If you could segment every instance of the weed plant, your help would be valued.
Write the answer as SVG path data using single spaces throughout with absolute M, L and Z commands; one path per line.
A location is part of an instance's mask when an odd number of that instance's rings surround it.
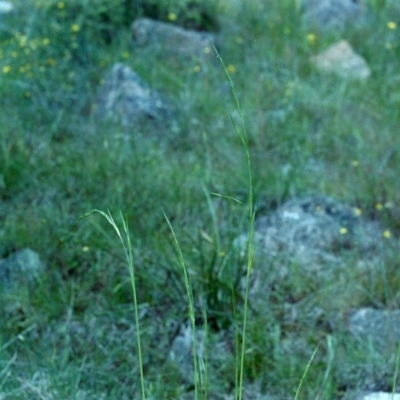
M 394 310 L 399 308 L 398 284 L 400 279 L 397 245 L 400 197 L 398 189 L 399 152 L 398 27 L 393 19 L 395 2 L 367 1 L 371 16 L 369 25 L 326 35 L 309 29 L 303 24 L 298 1 L 250 2 L 210 1 L 208 10 L 215 10 L 221 44 L 219 50 L 225 66 L 190 64 L 178 71 L 159 59 L 156 53 L 132 45 L 129 24 L 118 20 L 119 11 L 113 14 L 116 20 L 102 21 L 104 1 L 98 11 L 92 2 L 14 1 L 16 12 L 3 18 L 0 29 L 0 257 L 26 247 L 36 250 L 46 265 L 46 272 L 35 287 L 0 293 L 0 399 L 160 399 L 213 398 L 263 398 L 330 399 L 349 398 L 360 389 L 391 391 L 398 387 L 397 353 L 389 348 L 379 351 L 359 343 L 347 333 L 344 322 L 351 310 L 364 307 Z M 233 244 L 240 233 L 251 232 L 254 219 L 270 212 L 290 198 L 316 193 L 328 194 L 361 210 L 363 216 L 379 223 L 387 244 L 375 265 L 359 273 L 356 255 L 349 254 L 338 268 L 322 277 L 305 275 L 294 262 L 286 279 L 266 285 L 261 309 L 251 294 L 251 271 L 280 267 L 279 258 L 270 266 L 249 247 L 245 260 Z M 128 132 L 117 124 L 91 125 L 91 105 L 104 75 L 117 62 L 126 63 L 175 104 L 181 104 L 177 131 L 156 133 L 135 127 Z M 366 59 L 373 73 L 366 82 L 351 82 L 317 73 L 308 59 L 343 37 Z M 206 371 L 198 358 L 196 388 L 184 381 L 168 354 L 179 327 L 187 321 L 189 300 L 191 329 L 207 331 Z M 125 212 L 121 233 L 127 253 L 105 219 L 94 215 L 77 224 L 78 217 L 93 209 Z M 185 21 L 183 0 L 176 9 L 163 10 L 164 20 Z M 127 258 L 135 279 L 136 307 L 132 299 L 132 277 L 126 269 Z M 221 356 L 212 347 L 222 341 L 226 347 Z M 235 96 L 231 96 L 231 86 L 225 72 L 235 83 Z M 124 225 L 131 232 L 123 236 Z

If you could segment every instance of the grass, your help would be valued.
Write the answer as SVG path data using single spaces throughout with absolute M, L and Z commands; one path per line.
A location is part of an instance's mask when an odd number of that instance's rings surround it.
M 115 40 L 109 43 L 96 36 L 92 15 L 82 13 L 76 18 L 51 1 L 24 3 L 19 12 L 5 20 L 0 33 L 0 122 L 0 257 L 28 246 L 38 252 L 46 265 L 46 273 L 37 288 L 1 293 L 0 300 L 0 399 L 33 399 L 194 398 L 193 392 L 169 357 L 169 348 L 179 326 L 187 320 L 188 295 L 191 306 L 189 317 L 193 330 L 207 329 L 206 381 L 197 382 L 197 396 L 212 399 L 231 394 L 235 399 L 256 398 L 259 393 L 267 393 L 273 398 L 342 399 L 378 379 L 381 389 L 390 392 L 397 384 L 398 360 L 391 348 L 379 354 L 356 343 L 336 319 L 359 307 L 398 309 L 400 303 L 397 240 L 399 230 L 398 153 L 398 30 L 386 27 L 393 15 L 389 3 L 368 2 L 374 14 L 370 25 L 359 30 L 350 28 L 342 34 L 328 36 L 309 31 L 300 21 L 299 1 L 250 2 L 236 9 L 221 1 L 219 12 L 221 44 L 220 53 L 226 67 L 212 66 L 198 73 L 192 64 L 179 71 L 148 50 L 131 46 L 129 27 L 114 29 Z M 288 199 L 311 193 L 325 193 L 361 209 L 364 217 L 378 220 L 391 237 L 378 265 L 360 274 L 355 267 L 357 255 L 347 257 L 339 269 L 323 277 L 304 275 L 297 265 L 290 265 L 290 276 L 264 293 L 265 308 L 257 309 L 255 299 L 242 289 L 249 286 L 249 272 L 266 266 L 259 257 L 243 259 L 232 243 L 242 232 L 251 232 L 253 218 L 268 213 Z M 177 131 L 159 133 L 155 141 L 151 130 L 127 132 L 115 125 L 91 127 L 90 104 L 105 73 L 116 61 L 128 64 L 151 85 L 180 106 Z M 309 64 L 310 57 L 344 36 L 372 68 L 372 76 L 366 83 L 348 82 L 318 74 Z M 92 209 L 124 210 L 125 250 L 105 219 L 95 214 L 76 225 L 74 221 Z M 136 306 L 132 302 L 132 277 L 126 267 L 126 260 L 135 274 Z M 232 83 L 226 79 L 226 70 L 234 84 L 236 98 L 231 95 Z M 222 338 L 226 350 L 217 350 Z M 310 42 L 308 34 L 315 33 L 315 41 Z

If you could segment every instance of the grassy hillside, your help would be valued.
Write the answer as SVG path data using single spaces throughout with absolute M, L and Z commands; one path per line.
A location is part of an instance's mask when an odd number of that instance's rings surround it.
M 171 233 L 164 215 L 170 220 L 180 244 L 192 284 L 194 300 L 200 323 L 206 310 L 211 343 L 222 332 L 233 332 L 235 319 L 240 321 L 244 305 L 240 290 L 243 262 L 232 242 L 248 228 L 248 210 L 241 203 L 210 195 L 217 192 L 246 204 L 249 200 L 246 154 L 230 118 L 241 123 L 225 74 L 218 62 L 204 67 L 188 64 L 179 70 L 150 49 L 134 46 L 121 0 L 109 14 L 102 9 L 107 3 L 64 1 L 14 1 L 16 11 L 0 20 L 0 257 L 26 247 L 36 250 L 46 265 L 46 274 L 36 287 L 8 292 L 0 296 L 0 399 L 140 399 L 139 366 L 130 279 L 120 241 L 104 218 L 94 214 L 78 223 L 79 218 L 94 208 L 126 216 L 130 230 L 136 274 L 146 390 L 149 399 L 193 398 L 168 355 L 174 331 L 188 317 L 184 280 Z M 247 131 L 255 205 L 258 215 L 266 214 L 288 199 L 318 193 L 329 195 L 360 209 L 364 217 L 379 220 L 391 243 L 396 242 L 400 227 L 399 156 L 399 30 L 392 6 L 383 1 L 369 1 L 370 21 L 365 25 L 327 34 L 309 30 L 302 21 L 297 2 L 291 0 L 236 2 L 209 0 L 205 22 L 220 35 L 220 50 L 240 102 Z M 353 272 L 351 259 L 346 261 L 339 275 L 320 280 L 294 274 L 275 288 L 263 313 L 249 313 L 245 367 L 245 386 L 281 399 L 292 398 L 315 347 L 320 346 L 297 398 L 340 399 L 347 391 L 365 387 L 364 370 L 382 372 L 382 390 L 390 390 L 396 361 L 361 352 L 343 332 L 330 330 L 330 317 L 363 306 L 398 309 L 400 272 L 394 245 L 383 256 L 381 269 L 361 277 Z M 178 126 L 174 131 L 157 132 L 137 126 L 128 131 L 117 124 L 95 124 L 90 113 L 95 94 L 107 71 L 118 61 L 130 66 L 178 108 Z M 373 73 L 366 82 L 349 81 L 316 72 L 308 59 L 344 37 L 367 62 Z M 221 398 L 235 387 L 235 356 L 229 351 L 224 359 L 209 365 L 210 398 Z M 157 11 L 163 19 L 193 25 L 193 19 L 186 18 L 183 1 Z M 289 303 L 300 304 L 296 323 L 286 321 L 285 306 Z M 325 310 L 323 322 L 306 311 L 317 305 Z

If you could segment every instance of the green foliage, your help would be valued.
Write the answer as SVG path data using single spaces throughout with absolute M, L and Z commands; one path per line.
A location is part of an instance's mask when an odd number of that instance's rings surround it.
M 198 0 L 177 0 L 172 2 L 152 0 L 141 0 L 137 1 L 133 1 L 133 8 L 137 11 L 137 15 L 148 17 L 162 21 L 171 22 L 185 28 L 201 31 L 214 31 L 218 29 L 217 10 L 217 6 L 218 2 L 214 0 L 208 0 L 204 1 Z
M 395 361 L 392 354 L 376 354 L 355 344 L 340 324 L 352 309 L 367 306 L 398 309 L 400 276 L 397 241 L 400 230 L 398 103 L 399 27 L 392 20 L 394 2 L 370 1 L 374 14 L 370 26 L 345 31 L 345 37 L 370 65 L 374 74 L 368 82 L 350 82 L 317 73 L 308 59 L 342 37 L 307 31 L 294 1 L 267 2 L 259 0 L 246 2 L 181 0 L 173 1 L 99 1 L 14 0 L 18 12 L 3 19 L 0 34 L 0 257 L 28 246 L 38 252 L 46 265 L 46 275 L 34 290 L 19 290 L 0 296 L 0 390 L 13 398 L 131 398 L 140 385 L 136 328 L 140 326 L 145 392 L 157 399 L 183 398 L 188 390 L 169 358 L 169 349 L 179 324 L 187 317 L 187 292 L 174 238 L 165 219 L 167 215 L 180 246 L 192 292 L 194 323 L 207 321 L 210 344 L 223 340 L 227 355 L 215 362 L 210 353 L 209 372 L 210 397 L 232 392 L 239 379 L 235 372 L 239 364 L 233 353 L 244 339 L 244 388 L 254 386 L 278 398 L 335 398 L 363 386 L 366 374 L 382 378 L 382 388 L 391 388 Z M 290 273 L 280 280 L 266 283 L 262 299 L 254 299 L 250 289 L 248 324 L 243 335 L 243 319 L 246 260 L 233 242 L 248 229 L 249 211 L 254 206 L 261 217 L 288 199 L 308 193 L 324 193 L 359 207 L 363 216 L 379 223 L 387 240 L 382 256 L 360 273 L 357 267 L 360 260 L 350 256 L 322 278 L 317 274 L 310 277 L 297 265 L 285 265 Z M 91 105 L 106 71 L 117 62 L 123 62 L 142 75 L 143 79 L 180 107 L 177 131 L 153 132 L 134 125 L 129 131 L 115 124 L 90 125 Z M 175 71 L 149 51 L 132 45 L 130 23 L 141 15 L 199 30 L 216 30 L 221 23 L 221 53 L 243 111 L 240 118 L 223 70 L 218 65 L 193 65 Z M 93 216 L 76 225 L 78 218 L 93 208 L 127 213 L 136 276 L 138 324 L 135 319 L 123 250 L 105 222 Z M 247 158 L 231 119 L 240 124 L 242 117 L 248 130 L 247 145 L 254 192 L 249 196 Z M 283 258 L 267 264 L 262 255 L 256 259 L 252 271 L 282 268 Z M 303 380 L 303 374 L 318 344 L 319 348 Z M 253 392 L 245 398 L 258 398 Z M 343 377 L 349 378 L 344 388 Z

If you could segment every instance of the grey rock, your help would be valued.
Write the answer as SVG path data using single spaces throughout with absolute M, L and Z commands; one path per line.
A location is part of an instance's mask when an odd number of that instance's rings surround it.
M 366 14 L 366 8 L 363 0 L 307 0 L 305 3 L 304 21 L 311 26 L 323 31 L 335 29 L 343 29 L 350 21 L 353 25 L 357 22 L 361 22 Z
M 164 57 L 172 59 L 176 61 L 194 61 L 203 62 L 215 57 L 211 44 L 216 45 L 216 38 L 215 34 L 194 31 L 181 28 L 175 25 L 145 18 L 135 20 L 132 26 L 134 39 L 138 45 L 151 47 L 161 51 Z
M 367 63 L 364 58 L 354 52 L 354 51 L 348 42 L 343 40 L 334 44 L 323 52 L 315 56 L 311 57 L 311 61 L 318 70 L 325 73 L 334 73 L 342 78 L 349 79 L 363 80 L 369 77 L 371 73 L 371 71 Z
M 380 310 L 369 308 L 364 308 L 356 311 L 348 318 L 348 329 L 353 336 L 367 345 L 371 344 L 378 350 L 382 351 L 391 349 L 396 352 L 400 335 L 400 310 L 391 311 L 387 310 Z
M 31 282 L 43 272 L 44 266 L 40 259 L 39 255 L 31 249 L 27 248 L 16 252 L 4 259 L 0 260 L 0 289 L 3 288 L 8 289 L 17 285 Z
M 266 257 L 272 258 L 285 255 L 299 263 L 310 271 L 318 270 L 321 262 L 333 264 L 340 261 L 342 252 L 354 250 L 367 254 L 377 250 L 381 242 L 381 231 L 377 223 L 363 219 L 359 214 L 360 210 L 339 202 L 329 197 L 321 195 L 317 195 L 299 199 L 295 199 L 287 202 L 270 215 L 258 218 L 255 224 L 254 242 L 257 248 L 257 252 Z M 237 238 L 235 242 L 236 246 L 243 249 L 247 242 L 247 233 Z
M 148 84 L 135 72 L 130 68 L 122 64 L 116 64 L 106 76 L 103 84 L 99 89 L 93 112 L 96 120 L 110 120 L 120 122 L 124 127 L 129 128 L 140 126 L 146 123 L 150 122 L 157 126 L 167 126 L 171 121 L 172 108 L 161 96 L 158 92 L 150 88 Z
M 400 394 L 398 393 L 378 392 L 371 392 L 369 393 L 364 393 L 359 395 L 354 399 L 357 400 L 400 400 Z
M 200 375 L 200 379 L 204 378 L 204 354 L 205 338 L 206 338 L 204 330 L 200 329 L 196 330 L 196 335 L 194 335 L 192 327 L 188 323 L 182 325 L 178 334 L 173 341 L 170 352 L 170 357 L 177 367 L 182 378 L 185 383 L 193 384 L 195 380 L 194 357 L 194 340 L 196 337 L 196 355 L 198 362 L 198 371 Z
M 14 10 L 14 7 L 12 3 L 8 1 L 0 1 L 0 14 L 6 14 Z
M 234 355 L 232 354 L 234 338 L 231 330 L 222 330 L 218 333 L 207 331 L 201 327 L 196 327 L 195 336 L 189 321 L 181 325 L 178 333 L 175 337 L 170 348 L 169 355 L 170 359 L 177 369 L 183 382 L 186 384 L 193 385 L 195 381 L 195 375 L 193 351 L 194 339 L 196 337 L 196 354 L 198 362 L 198 381 L 205 385 L 205 372 L 207 367 L 208 378 L 211 385 L 215 383 L 214 374 L 217 375 L 222 366 L 228 362 L 232 362 Z

